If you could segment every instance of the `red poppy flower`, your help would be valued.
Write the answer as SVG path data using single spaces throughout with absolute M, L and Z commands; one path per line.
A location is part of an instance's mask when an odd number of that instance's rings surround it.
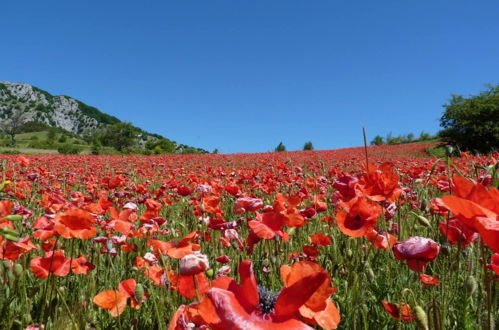
M 395 202 L 399 197 L 402 192 L 399 181 L 399 175 L 396 173 L 394 164 L 388 163 L 384 163 L 377 168 L 371 164 L 369 167 L 369 171 L 361 176 L 359 182 L 359 186 L 362 192 L 372 200 L 377 201 L 382 201 Z
M 42 279 L 46 278 L 50 273 L 54 274 L 54 275 L 63 277 L 69 274 L 70 268 L 70 259 L 65 257 L 64 251 L 51 251 L 47 253 L 46 252 L 45 257 L 37 257 L 33 258 L 30 262 L 30 267 L 33 273 L 38 277 Z
M 147 245 L 151 247 L 156 253 L 160 253 L 176 259 L 180 259 L 185 256 L 201 249 L 200 244 L 190 243 L 195 242 L 199 239 L 199 232 L 193 231 L 187 235 L 179 241 L 171 240 L 173 241 L 166 242 L 159 240 L 154 239 L 147 241 Z
M 115 317 L 123 313 L 126 308 L 129 297 L 131 307 L 138 309 L 140 308 L 140 303 L 146 299 L 148 295 L 144 293 L 144 297 L 138 297 L 142 300 L 138 302 L 136 295 L 136 289 L 137 285 L 135 279 L 130 279 L 121 281 L 118 287 L 118 290 L 106 290 L 96 295 L 93 300 L 94 303 L 101 308 L 109 310 L 111 316 Z
M 327 235 L 323 233 L 319 232 L 315 234 L 309 236 L 312 244 L 319 246 L 327 246 L 331 244 L 332 243 L 330 235 Z
M 311 298 L 327 279 L 328 275 L 326 271 L 317 272 L 302 278 L 284 289 L 278 294 L 257 285 L 253 272 L 251 261 L 245 260 L 240 263 L 239 270 L 241 285 L 232 281 L 227 289 L 211 288 L 208 292 L 208 297 L 213 305 L 212 318 L 218 320 L 214 327 L 229 329 L 310 329 L 310 327 L 298 319 L 299 308 Z
M 366 233 L 365 238 L 372 244 L 374 248 L 379 249 L 381 249 L 390 250 L 397 241 L 396 237 L 388 233 L 384 233 L 382 232 L 380 233 L 373 229 L 373 230 L 370 231 Z
M 438 277 L 434 277 L 426 274 L 421 273 L 419 276 L 420 281 L 421 281 L 423 284 L 428 285 L 438 286 Z
M 263 202 L 261 199 L 257 198 L 245 197 L 241 197 L 236 200 L 234 206 L 234 212 L 235 214 L 239 214 L 250 211 L 251 212 L 255 211 L 263 207 Z
M 73 209 L 57 215 L 54 221 L 54 228 L 61 237 L 68 238 L 74 238 L 87 239 L 93 237 L 95 234 L 97 229 L 93 226 L 96 222 L 96 218 L 89 213 L 83 210 L 77 209 Z
M 381 207 L 377 204 L 362 197 L 356 197 L 348 202 L 339 204 L 341 209 L 336 213 L 336 221 L 339 228 L 346 235 L 353 237 L 360 237 L 365 235 L 373 229 L 378 219 L 382 212 Z
M 478 234 L 472 230 L 468 227 L 462 224 L 457 217 L 453 217 L 444 222 L 439 224 L 439 228 L 442 235 L 446 236 L 448 241 L 452 244 L 456 245 L 461 244 L 462 247 L 466 247 L 473 242 L 478 238 Z
M 209 268 L 209 264 L 208 257 L 202 254 L 198 251 L 196 252 L 185 256 L 180 260 L 179 273 L 186 276 L 195 275 L 201 273 Z
M 299 308 L 299 313 L 308 324 L 318 325 L 325 329 L 336 329 L 340 322 L 341 318 L 339 312 L 330 297 L 337 291 L 337 287 L 331 287 L 331 280 L 329 276 L 327 278 L 311 297 Z M 285 265 L 280 268 L 281 276 L 286 287 L 289 287 L 306 277 L 325 270 L 320 265 L 314 262 L 306 261 L 299 261 L 290 266 Z
M 386 312 L 390 314 L 395 319 L 404 321 L 409 323 L 415 321 L 415 317 L 411 308 L 408 304 L 396 305 L 383 300 L 382 299 L 382 303 Z
M 488 269 L 492 270 L 496 275 L 499 275 L 499 253 L 494 253 L 491 257 L 491 263 L 486 265 Z
M 426 265 L 437 257 L 439 253 L 440 247 L 436 242 L 428 238 L 414 236 L 405 241 L 396 243 L 393 247 L 394 256 L 399 260 L 403 260 L 407 261 L 407 264 L 410 269 L 416 272 L 421 272 L 425 270 Z
M 92 263 L 88 262 L 85 256 L 81 255 L 80 257 L 71 260 L 71 269 L 73 273 L 78 274 L 88 274 L 91 270 L 95 269 L 95 267 Z
M 9 260 L 17 260 L 20 256 L 28 253 L 33 250 L 37 249 L 35 245 L 32 243 L 28 237 L 23 238 L 19 239 L 20 240 L 16 242 L 9 240 L 4 241 L 2 236 L 0 236 L 0 259 Z

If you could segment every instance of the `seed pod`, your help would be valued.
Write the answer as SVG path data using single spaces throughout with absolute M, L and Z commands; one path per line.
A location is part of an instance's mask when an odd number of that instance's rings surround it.
M 13 221 L 19 221 L 23 220 L 23 217 L 21 215 L 17 214 L 11 214 L 13 215 L 9 215 L 5 217 L 7 219 Z
M 212 277 L 214 273 L 213 269 L 211 268 L 207 270 L 206 273 L 209 277 Z
M 408 288 L 404 288 L 401 293 L 402 293 L 403 298 L 404 297 L 407 297 L 412 291 Z
M 347 249 L 346 254 L 348 258 L 351 258 L 353 255 L 353 251 L 351 249 Z
M 139 303 L 143 300 L 144 294 L 144 289 L 143 287 L 140 283 L 136 285 L 135 294 L 135 296 L 137 300 Z
M 20 278 L 22 276 L 23 272 L 23 268 L 21 264 L 15 264 L 14 267 L 14 272 L 17 278 Z
M 7 272 L 7 277 L 9 281 L 9 283 L 11 283 L 15 281 L 16 277 L 14 273 L 10 268 Z
M 8 234 L 4 234 L 3 237 L 8 240 L 16 242 L 20 241 L 19 240 L 19 238 L 15 236 Z
M 430 329 L 428 327 L 428 320 L 427 315 L 421 306 L 416 306 L 414 309 L 416 317 L 417 322 L 422 329 L 426 330 Z
M 375 280 L 375 276 L 374 272 L 371 267 L 368 267 L 367 270 L 367 274 L 366 272 L 367 278 L 370 280 L 368 281 L 373 281 Z
M 417 215 L 417 219 L 420 224 L 426 227 L 430 227 L 431 226 L 430 221 L 426 218 L 420 215 Z
M 465 287 L 466 291 L 470 296 L 478 289 L 478 285 L 476 279 L 475 280 L 474 276 L 471 275 L 469 276 L 468 276 L 465 282 Z

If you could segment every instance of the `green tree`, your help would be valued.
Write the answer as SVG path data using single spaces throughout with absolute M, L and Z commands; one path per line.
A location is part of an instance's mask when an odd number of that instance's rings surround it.
M 309 141 L 305 143 L 303 147 L 303 150 L 314 150 L 314 149 L 313 145 L 311 141 Z
M 122 122 L 108 126 L 105 130 L 103 134 L 102 139 L 103 144 L 110 146 L 121 152 L 133 146 L 135 142 L 136 136 L 136 131 L 131 123 Z
M 499 85 L 495 86 L 491 86 L 486 90 L 477 95 L 466 98 L 459 95 L 452 95 L 449 104 L 444 105 L 445 110 L 440 120 L 440 126 L 444 128 L 439 133 L 439 137 L 444 141 L 459 147 L 462 150 L 477 152 L 482 153 L 487 153 L 499 149 Z
M 281 141 L 275 149 L 276 152 L 282 152 L 286 151 L 286 147 L 285 146 Z
M 375 136 L 373 140 L 369 143 L 372 145 L 383 145 L 385 143 L 383 137 L 382 137 L 378 135 L 376 136 Z
M 0 130 L 6 135 L 10 136 L 10 143 L 13 147 L 16 143 L 16 134 L 20 133 L 26 117 L 26 114 L 18 110 L 14 110 L 11 115 L 8 119 L 4 120 L 0 123 Z
M 50 127 L 47 134 L 47 139 L 50 140 L 55 140 L 57 137 L 57 132 L 56 128 L 52 127 Z

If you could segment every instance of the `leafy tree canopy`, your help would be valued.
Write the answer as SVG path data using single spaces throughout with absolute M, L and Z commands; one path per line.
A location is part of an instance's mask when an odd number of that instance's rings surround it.
M 439 133 L 440 138 L 444 141 L 457 146 L 462 150 L 483 153 L 487 153 L 499 149 L 499 85 L 493 86 L 477 95 L 466 98 L 460 95 L 452 95 L 451 99 L 448 104 L 444 105 L 445 110 L 440 120 L 440 126 L 444 128 Z

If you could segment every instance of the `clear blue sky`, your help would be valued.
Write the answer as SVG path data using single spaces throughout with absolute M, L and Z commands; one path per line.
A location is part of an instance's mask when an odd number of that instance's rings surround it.
M 195 0 L 116 1 L 112 0 L 62 1 L 45 0 L 41 1 L 3 1 L 0 7 L 0 80 L 29 83 L 55 94 L 69 95 L 149 131 L 161 134 L 179 142 L 211 150 L 217 148 L 224 153 L 270 151 L 281 141 L 291 150 L 300 149 L 310 139 L 318 150 L 362 145 L 361 127 L 366 126 L 369 140 L 375 135 L 436 132 L 443 105 L 452 93 L 468 95 L 484 90 L 484 83 L 499 83 L 499 1 L 438 0 L 420 1 L 382 0 L 346 1 L 320 0 L 308 1 L 280 0 Z

